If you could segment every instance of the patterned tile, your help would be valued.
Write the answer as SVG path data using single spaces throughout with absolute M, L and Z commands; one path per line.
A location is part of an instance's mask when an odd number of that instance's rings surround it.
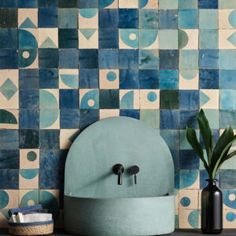
M 236 72 L 236 2 L 231 0 L 69 0 L 37 0 L 1 0 L 0 5 L 0 166 L 0 228 L 7 225 L 7 208 L 41 203 L 57 216 L 60 212 L 59 207 L 59 189 L 62 189 L 63 177 L 63 168 L 67 152 L 74 139 L 83 129 L 100 119 L 116 116 L 126 116 L 141 120 L 150 126 L 158 129 L 170 148 L 175 166 L 176 208 L 176 227 L 185 228 L 199 228 L 200 189 L 205 186 L 206 172 L 186 140 L 185 132 L 186 124 L 197 128 L 196 115 L 199 109 L 203 108 L 214 131 L 214 139 L 229 124 L 236 130 L 235 76 Z M 219 176 L 220 185 L 224 193 L 224 228 L 235 228 L 235 182 L 232 177 L 236 168 L 236 163 L 234 158 L 222 166 Z

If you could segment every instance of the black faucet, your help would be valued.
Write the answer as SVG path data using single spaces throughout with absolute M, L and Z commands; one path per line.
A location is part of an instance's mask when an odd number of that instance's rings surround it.
M 120 185 L 122 185 L 122 176 L 124 172 L 124 168 L 122 164 L 117 164 L 113 166 L 113 173 L 117 175 L 118 175 L 118 180 L 117 184 Z
M 137 184 L 137 174 L 140 170 L 140 169 L 137 165 L 133 165 L 135 166 L 131 166 L 128 170 L 128 172 L 130 175 L 134 175 L 134 183 Z

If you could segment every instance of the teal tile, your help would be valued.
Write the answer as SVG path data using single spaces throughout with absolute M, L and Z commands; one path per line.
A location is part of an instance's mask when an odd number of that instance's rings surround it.
M 235 90 L 221 90 L 220 93 L 220 109 L 225 110 L 236 110 L 236 94 Z
M 198 0 L 179 0 L 179 9 L 197 9 L 198 7 Z
M 200 40 L 199 45 L 201 50 L 202 49 L 217 49 L 219 44 L 218 31 L 219 30 L 210 29 L 206 29 L 204 30 L 200 30 L 199 36 Z
M 157 69 L 159 64 L 159 55 L 158 50 L 139 50 L 139 68 L 142 69 Z
M 183 69 L 189 69 L 187 70 L 193 69 L 197 69 L 198 67 L 198 50 L 181 50 L 180 53 L 180 68 Z
M 218 29 L 218 10 L 212 9 L 200 9 L 199 12 L 199 28 L 202 29 Z
M 219 1 L 218 4 L 219 8 L 222 9 L 235 9 L 236 7 L 236 1 L 232 0 L 217 0 Z
M 232 70 L 236 69 L 236 50 L 220 50 L 219 53 L 219 68 L 221 69 Z
M 74 28 L 76 29 L 78 25 L 78 10 L 75 8 L 59 8 L 58 11 L 58 27 L 61 28 Z
M 162 9 L 178 9 L 178 0 L 159 0 L 159 8 Z
M 178 49 L 178 30 L 159 30 L 159 48 L 162 49 Z
M 157 29 L 158 25 L 158 10 L 142 9 L 139 12 L 139 22 L 140 28 L 144 28 Z
M 219 110 L 213 109 L 204 109 L 205 114 L 208 119 L 210 126 L 213 129 L 219 129 Z
M 182 10 L 179 10 L 179 28 L 182 29 L 194 29 L 198 28 L 198 11 L 193 9 L 187 9 Z

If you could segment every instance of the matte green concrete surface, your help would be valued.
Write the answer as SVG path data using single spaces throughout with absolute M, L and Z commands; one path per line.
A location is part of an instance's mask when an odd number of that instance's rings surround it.
M 174 168 L 171 154 L 166 144 L 159 134 L 158 130 L 153 129 L 147 126 L 142 122 L 135 119 L 124 117 L 115 117 L 102 120 L 91 125 L 80 134 L 74 142 L 69 151 L 66 163 L 65 174 L 65 196 L 64 200 L 65 220 L 65 227 L 68 232 L 87 235 L 111 236 L 122 235 L 152 235 L 169 233 L 174 231 L 175 211 L 173 191 L 174 189 Z M 125 169 L 123 177 L 123 185 L 117 185 L 117 176 L 112 172 L 112 168 L 116 163 L 121 163 Z M 128 168 L 135 164 L 140 167 L 140 171 L 137 175 L 137 184 L 134 184 L 134 176 L 129 174 Z

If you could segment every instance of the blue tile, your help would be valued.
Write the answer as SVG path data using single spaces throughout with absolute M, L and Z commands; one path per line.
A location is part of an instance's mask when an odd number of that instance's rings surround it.
M 8 28 L 9 29 L 0 29 L 0 39 L 1 45 L 0 43 L 0 48 L 4 48 L 15 49 L 17 48 L 17 31 L 16 29 L 12 29 Z
M 76 29 L 59 29 L 59 48 L 77 48 L 78 46 L 78 30 Z
M 18 149 L 19 147 L 19 137 L 18 130 L 0 130 L 0 145 L 1 149 Z
M 108 69 L 113 69 L 118 68 L 118 50 L 112 49 L 103 49 L 99 50 L 99 68 Z
M 99 32 L 99 47 L 100 49 L 109 48 L 118 48 L 118 30 L 116 29 L 100 29 Z
M 29 0 L 31 1 L 27 0 L 18 0 L 18 7 L 21 8 L 36 8 L 37 6 L 37 2 L 38 4 L 37 0 Z
M 41 150 L 46 149 L 59 149 L 59 132 L 61 131 L 57 130 L 40 130 L 40 134 L 39 138 L 40 146 Z
M 39 73 L 38 69 L 22 69 L 20 70 L 19 71 L 19 86 L 21 90 L 30 89 L 38 89 L 39 87 Z
M 158 70 L 139 70 L 139 84 L 140 84 L 139 88 L 142 89 L 158 89 L 159 87 L 159 81 L 158 74 Z
M 159 51 L 157 50 L 139 50 L 139 68 L 142 69 L 158 69 L 159 67 Z
M 159 13 L 159 28 L 162 29 L 177 29 L 178 27 L 178 10 L 160 10 Z
M 120 50 L 119 51 L 119 68 L 122 69 L 138 69 L 139 63 L 139 51 L 137 50 L 132 50 L 122 49 Z
M 140 110 L 135 109 L 129 110 L 124 109 L 120 109 L 120 116 L 124 116 L 133 118 L 138 119 L 140 119 Z
M 78 90 L 70 89 L 63 89 L 61 90 L 60 91 L 59 98 L 60 104 L 60 108 L 64 109 L 67 108 L 75 109 L 78 108 L 79 102 L 79 94 Z
M 162 109 L 161 111 L 160 109 L 160 128 L 163 129 L 178 129 L 179 127 L 179 111 L 177 110 L 166 110 Z
M 39 110 L 27 109 L 21 109 L 20 112 L 19 121 L 20 125 L 20 129 L 38 129 L 39 127 Z
M 197 128 L 197 122 L 196 117 L 198 113 L 198 110 L 188 110 L 184 111 L 180 111 L 180 128 L 182 129 L 186 129 L 187 126 L 195 128 Z
M 45 0 L 38 0 L 38 7 L 47 7 L 45 8 L 51 7 L 56 8 L 58 5 L 58 0 L 49 0 L 51 1 Z
M 220 171 L 219 174 L 220 188 L 225 189 L 235 189 L 236 187 L 236 181 L 235 177 L 236 173 L 236 170 L 222 170 L 224 171 Z
M 0 180 L 1 178 L 0 184 L 0 188 L 3 189 L 18 189 L 19 187 L 19 170 L 17 169 L 3 169 L 1 170 L 0 171 Z
M 163 129 L 165 130 L 160 130 L 160 134 L 165 141 L 168 146 L 170 149 L 171 150 L 178 150 L 179 144 L 179 130 L 173 130 Z
M 77 129 L 79 128 L 80 120 L 80 113 L 78 109 L 60 109 L 60 128 L 65 129 Z
M 236 70 L 220 70 L 219 73 L 219 87 L 222 89 L 236 89 L 236 85 L 234 77 L 235 79 L 236 75 Z
M 199 65 L 201 69 L 218 69 L 219 65 L 219 50 L 200 50 L 199 53 Z
M 20 136 L 20 140 L 19 147 L 22 148 L 39 148 L 39 130 L 33 129 L 21 129 L 19 134 Z
M 62 189 L 63 187 L 64 181 L 64 171 L 59 169 L 49 168 L 42 168 L 40 169 L 39 178 L 39 188 L 42 189 Z M 44 203 L 45 205 L 45 202 Z
M 99 92 L 99 105 L 100 109 L 119 109 L 119 90 L 111 89 L 100 89 Z
M 200 89 L 219 89 L 219 70 L 215 70 L 205 69 L 199 71 L 199 75 L 200 81 L 199 80 Z
M 139 71 L 137 70 L 127 70 L 123 69 L 125 70 L 120 70 L 120 89 L 138 89 L 139 87 Z
M 119 28 L 138 28 L 138 10 L 134 9 L 119 9 Z
M 84 129 L 91 124 L 99 120 L 99 110 L 93 109 L 81 109 L 80 112 L 80 120 L 79 127 L 80 129 Z
M 44 49 L 40 48 L 39 51 L 39 67 L 42 68 L 58 68 L 59 55 L 58 54 L 58 49 Z
M 198 11 L 193 9 L 193 10 L 188 9 L 184 9 L 179 11 L 179 28 L 186 29 L 191 29 L 198 28 Z
M 39 8 L 38 13 L 38 25 L 39 27 L 48 28 L 54 28 L 58 26 L 58 17 L 57 8 Z
M 19 96 L 20 102 L 20 108 L 33 109 L 37 109 L 39 106 L 39 91 L 35 89 L 36 90 L 30 89 L 26 90 L 20 90 Z
M 58 70 L 56 69 L 40 69 L 39 72 L 39 86 L 41 89 L 48 88 L 58 88 Z
M 209 179 L 209 177 L 206 171 L 207 170 L 200 170 L 200 189 L 202 189 L 206 187 L 208 183 L 206 180 L 207 179 Z
M 180 150 L 179 159 L 180 169 L 199 169 L 199 158 L 193 150 Z
M 79 57 L 78 50 L 74 48 L 72 49 L 60 49 L 59 52 L 59 67 L 62 68 L 72 68 L 77 69 L 79 66 Z M 73 57 L 73 61 L 72 59 Z
M 78 7 L 81 8 L 98 8 L 99 4 L 98 6 L 98 1 L 100 0 L 88 0 L 90 1 L 86 0 L 79 0 L 78 3 Z
M 19 150 L 0 150 L 0 169 L 18 169 L 19 167 Z
M 81 69 L 80 72 L 79 84 L 79 88 L 83 89 L 86 88 L 98 88 L 99 84 L 99 70 L 97 69 Z
M 160 79 L 159 86 L 160 89 L 178 89 L 179 85 L 179 71 L 177 70 L 160 70 L 159 74 Z
M 17 0 L 1 0 L 0 4 L 0 8 L 17 8 Z
M 218 0 L 198 0 L 198 7 L 201 9 L 217 9 L 218 7 Z
M 159 53 L 159 59 L 160 57 L 159 65 L 160 69 L 178 69 L 179 67 L 179 51 L 177 50 L 160 50 Z
M 13 49 L 0 49 L 0 69 L 17 69 L 18 67 L 18 54 L 17 50 Z
M 79 52 L 79 67 L 82 68 L 98 68 L 98 50 L 94 49 L 81 49 Z
M 199 91 L 197 90 L 180 90 L 179 97 L 179 103 L 181 111 L 182 110 L 198 110 L 199 108 Z
M 117 9 L 101 9 L 103 10 L 99 10 L 99 28 L 116 28 L 118 27 L 119 19 L 119 13 Z
M 39 178 L 40 188 L 45 189 L 60 189 L 63 187 L 64 179 L 64 168 L 65 164 L 64 151 L 54 150 L 41 150 L 40 155 L 40 174 Z

